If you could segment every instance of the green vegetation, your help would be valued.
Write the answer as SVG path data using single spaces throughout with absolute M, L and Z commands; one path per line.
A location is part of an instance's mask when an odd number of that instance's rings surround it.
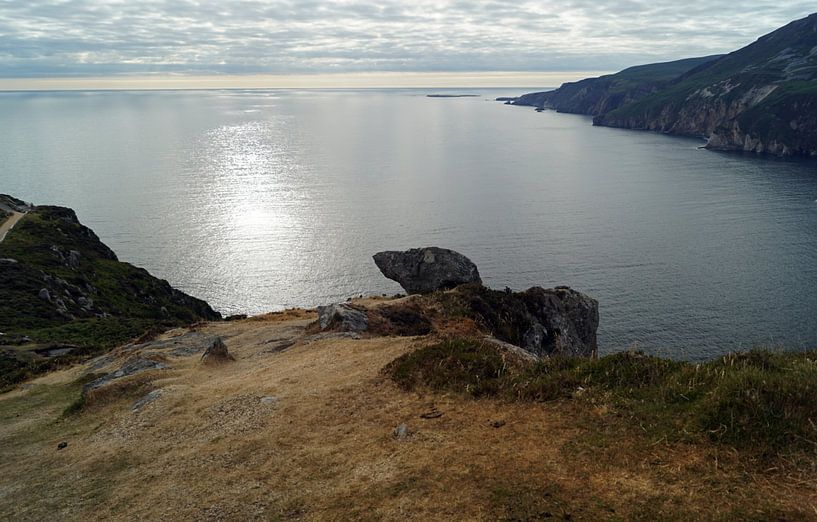
M 143 269 L 118 261 L 114 253 L 89 229 L 80 224 L 72 210 L 59 207 L 36 207 L 23 218 L 0 245 L 0 296 L 0 389 L 41 372 L 118 345 L 152 330 L 188 324 L 201 320 L 212 320 L 221 317 L 204 302 L 174 289 L 165 281 L 155 278 Z M 70 354 L 54 359 L 39 355 L 49 348 L 70 348 Z
M 781 154 L 784 146 L 788 154 L 814 155 L 814 135 L 817 125 L 814 115 L 817 101 L 817 56 L 812 51 L 817 43 L 817 14 L 788 25 L 759 39 L 750 45 L 680 76 L 664 88 L 601 114 L 594 120 L 596 124 L 665 131 L 680 134 L 709 136 L 713 132 L 723 137 L 717 144 L 718 148 L 744 148 L 744 136 L 750 137 L 754 147 Z M 769 89 L 775 89 L 769 96 L 763 96 Z M 735 124 L 739 131 L 733 136 Z
M 476 398 L 491 397 L 515 401 L 548 401 L 571 398 L 593 406 L 610 405 L 656 439 L 693 441 L 707 439 L 744 450 L 756 450 L 767 456 L 794 451 L 817 451 L 817 352 L 779 353 L 760 351 L 728 355 L 704 364 L 673 361 L 645 355 L 639 352 L 623 352 L 595 359 L 575 358 L 550 358 L 534 364 L 515 363 L 490 343 L 468 339 L 446 341 L 408 353 L 389 364 L 384 371 L 402 388 L 409 390 L 421 387 L 466 394 Z
M 817 14 L 812 14 L 760 38 L 755 42 L 730 54 L 632 67 L 615 74 L 568 83 L 553 91 L 527 94 L 516 99 L 513 104 L 555 109 L 561 112 L 593 115 L 595 125 L 658 131 L 698 137 L 713 137 L 708 146 L 719 149 L 765 152 L 781 155 L 817 155 L 814 138 L 817 131 L 817 63 Z
M 639 99 L 657 91 L 681 75 L 716 59 L 721 56 L 707 56 L 631 67 L 614 74 L 564 84 L 557 90 L 527 94 L 517 99 L 513 104 L 553 108 L 560 112 L 594 115 L 602 114 Z

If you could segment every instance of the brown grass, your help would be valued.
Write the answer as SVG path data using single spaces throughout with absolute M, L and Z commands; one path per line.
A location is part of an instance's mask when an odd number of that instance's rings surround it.
M 197 356 L 170 360 L 174 370 L 155 372 L 136 380 L 144 389 L 163 389 L 161 398 L 132 414 L 133 393 L 112 394 L 82 414 L 63 417 L 60 412 L 77 397 L 80 369 L 57 372 L 0 397 L 0 519 L 223 520 L 560 520 L 659 520 L 814 519 L 817 515 L 817 470 L 802 461 L 795 466 L 767 470 L 715 445 L 669 444 L 651 439 L 608 404 L 589 409 L 576 402 L 520 403 L 469 399 L 454 394 L 403 391 L 383 376 L 381 369 L 393 359 L 429 341 L 415 337 L 328 340 L 299 344 L 281 353 L 266 353 L 268 340 L 298 335 L 315 314 L 290 311 L 241 321 L 200 326 L 201 330 L 221 335 L 237 362 L 213 367 L 200 364 Z M 405 441 L 395 440 L 392 430 L 404 422 L 411 432 Z M 437 409 L 443 416 L 423 420 L 419 415 Z M 262 404 L 261 397 L 277 397 L 275 404 Z M 68 448 L 56 450 L 60 441 L 68 441 Z

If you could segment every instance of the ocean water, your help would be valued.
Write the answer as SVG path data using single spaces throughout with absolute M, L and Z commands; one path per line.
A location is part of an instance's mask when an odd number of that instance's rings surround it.
M 400 286 L 382 277 L 370 257 L 376 251 L 433 245 L 455 249 L 474 260 L 488 286 L 519 288 L 567 284 L 600 300 L 600 350 L 605 353 L 632 347 L 681 358 L 703 359 L 732 350 L 763 346 L 802 349 L 817 346 L 817 162 L 784 161 L 700 150 L 701 141 L 641 132 L 591 127 L 589 118 L 508 106 L 492 101 L 496 95 L 529 92 L 520 90 L 482 91 L 474 98 L 427 98 L 439 90 L 0 93 L 0 190 L 36 203 L 68 205 L 124 260 L 145 268 L 226 313 L 259 313 L 294 306 L 314 306 L 361 294 L 397 293 Z

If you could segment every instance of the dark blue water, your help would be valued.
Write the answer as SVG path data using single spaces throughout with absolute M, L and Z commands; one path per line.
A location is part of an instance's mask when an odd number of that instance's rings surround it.
M 506 106 L 489 100 L 502 92 L 486 92 L 479 98 L 426 98 L 426 91 L 303 91 L 24 93 L 0 93 L 0 190 L 34 202 L 69 205 L 125 260 L 142 266 L 227 313 L 257 313 L 297 305 L 312 306 L 363 293 L 398 292 L 400 287 L 380 275 L 369 256 L 380 250 L 435 245 L 461 250 L 476 262 L 487 284 L 495 287 L 567 284 L 595 296 L 601 302 L 601 351 L 621 350 L 635 343 L 642 349 L 694 359 L 759 345 L 797 349 L 817 346 L 817 162 L 761 159 L 699 150 L 700 142 L 648 133 L 592 127 L 588 118 Z

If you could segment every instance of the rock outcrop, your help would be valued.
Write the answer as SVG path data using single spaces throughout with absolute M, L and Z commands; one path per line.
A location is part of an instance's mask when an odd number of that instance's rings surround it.
M 482 285 L 476 265 L 459 253 L 439 248 L 425 248 L 398 252 L 381 252 L 374 256 L 375 261 L 386 277 L 396 280 L 410 293 L 425 294 L 367 311 L 373 330 L 382 334 L 425 335 L 441 324 L 459 321 L 463 318 L 470 318 L 485 335 L 516 346 L 527 353 L 540 358 L 554 355 L 573 356 L 594 356 L 597 352 L 597 330 L 599 323 L 598 301 L 566 286 L 549 289 L 534 287 L 522 292 L 492 290 Z M 322 328 L 341 317 L 335 306 L 319 308 L 320 324 Z M 430 293 L 435 290 L 455 287 L 453 291 L 444 293 Z M 410 324 L 418 325 L 417 329 L 406 328 Z
M 446 289 L 450 289 L 462 284 L 475 283 L 481 284 L 481 279 L 476 266 L 472 261 L 463 255 L 451 250 L 433 247 L 411 249 L 406 251 L 386 251 L 377 253 L 373 257 L 376 264 L 384 276 L 397 282 L 410 294 L 423 294 Z
M 367 330 L 369 324 L 367 316 L 365 312 L 354 308 L 346 304 L 330 304 L 332 305 L 320 306 L 317 309 L 319 318 L 318 322 L 321 330 L 326 330 L 331 328 L 335 328 L 341 331 L 352 332 L 361 332 Z
M 538 357 L 558 355 L 565 356 L 594 356 L 597 352 L 597 330 L 599 323 L 598 301 L 588 296 L 565 286 L 548 289 L 534 287 L 522 292 L 492 290 L 478 285 L 467 285 L 459 288 L 448 298 L 454 300 L 453 308 L 463 310 L 491 335 L 500 340 L 513 344 Z

